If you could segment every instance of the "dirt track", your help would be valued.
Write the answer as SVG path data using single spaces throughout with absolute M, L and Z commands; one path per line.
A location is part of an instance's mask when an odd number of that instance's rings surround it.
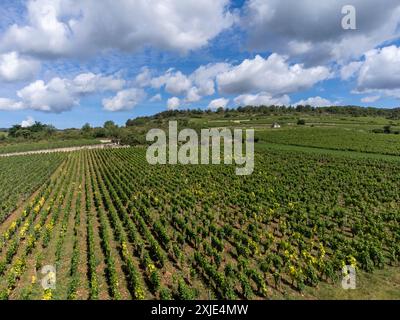
M 122 146 L 114 144 L 100 144 L 98 145 L 94 145 L 75 147 L 58 148 L 54 149 L 45 149 L 32 151 L 18 152 L 2 154 L 0 154 L 0 157 L 23 156 L 24 155 L 41 154 L 51 153 L 62 152 L 70 152 L 82 150 L 96 149 L 117 148 L 125 148 L 129 146 Z

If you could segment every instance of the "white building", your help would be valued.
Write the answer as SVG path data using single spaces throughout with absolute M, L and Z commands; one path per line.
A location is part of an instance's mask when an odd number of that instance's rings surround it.
M 271 128 L 275 129 L 280 128 L 282 127 L 278 124 L 280 123 L 274 122 L 271 127 Z

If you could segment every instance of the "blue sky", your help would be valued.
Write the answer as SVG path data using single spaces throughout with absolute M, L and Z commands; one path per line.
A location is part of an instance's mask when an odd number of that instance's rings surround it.
M 80 127 L 87 122 L 94 126 L 102 125 L 107 119 L 123 125 L 127 119 L 171 109 L 233 107 L 246 104 L 278 104 L 293 105 L 305 103 L 317 106 L 332 105 L 355 105 L 391 108 L 399 106 L 400 88 L 400 44 L 399 40 L 400 4 L 395 0 L 386 0 L 384 5 L 377 7 L 370 1 L 355 0 L 351 1 L 328 0 L 321 4 L 307 0 L 293 2 L 289 0 L 243 0 L 239 1 L 219 0 L 176 0 L 167 2 L 160 0 L 83 1 L 71 0 L 48 0 L 20 1 L 0 3 L 0 127 L 8 127 L 17 123 L 37 121 L 54 124 L 58 128 Z M 356 19 L 356 30 L 345 30 L 342 26 L 342 18 Z M 353 5 L 354 12 L 342 13 L 343 5 Z

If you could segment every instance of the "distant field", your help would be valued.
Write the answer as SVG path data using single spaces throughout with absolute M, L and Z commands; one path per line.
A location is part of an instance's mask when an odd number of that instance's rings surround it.
M 390 134 L 377 134 L 373 133 L 368 130 L 362 130 L 353 128 L 337 127 L 331 128 L 309 127 L 285 127 L 280 129 L 266 130 L 257 132 L 257 136 L 264 142 L 300 146 L 314 147 L 347 151 L 353 151 L 371 153 L 377 153 L 391 155 L 400 155 L 400 135 Z
M 372 153 L 388 155 L 400 155 L 400 134 L 380 134 L 371 132 L 374 129 L 381 129 L 385 126 L 390 125 L 393 131 L 400 130 L 400 121 L 387 119 L 378 117 L 350 117 L 330 115 L 317 116 L 303 115 L 293 115 L 265 116 L 261 115 L 251 116 L 241 115 L 241 117 L 225 119 L 221 117 L 217 118 L 191 119 L 193 123 L 200 124 L 204 126 L 219 127 L 255 128 L 256 135 L 262 142 L 303 147 L 310 147 L 346 151 L 352 151 L 364 153 Z M 296 124 L 299 119 L 305 119 L 306 126 L 300 126 Z M 281 125 L 281 129 L 271 129 L 271 125 L 276 122 Z
M 88 140 L 82 139 L 84 140 L 76 140 L 54 141 L 46 141 L 26 143 L 8 144 L 9 145 L 4 144 L 0 144 L 0 154 L 18 152 L 33 151 L 45 149 L 53 149 L 71 147 L 100 144 L 100 141 L 94 139 Z
M 382 128 L 385 125 L 391 125 L 394 127 L 400 128 L 400 120 L 390 120 L 380 117 L 355 117 L 331 115 L 301 115 L 303 114 L 295 115 L 292 114 L 288 115 L 274 115 L 270 116 L 262 115 L 248 115 L 244 114 L 237 117 L 232 117 L 226 118 L 213 116 L 201 118 L 193 118 L 189 120 L 196 124 L 203 124 L 211 126 L 229 126 L 241 124 L 242 125 L 270 125 L 275 122 L 277 122 L 283 125 L 296 125 L 298 119 L 304 119 L 308 125 L 313 125 L 346 126 L 354 127 Z
M 395 155 L 390 155 L 378 153 L 370 153 L 355 151 L 349 151 L 317 147 L 301 146 L 284 144 L 272 143 L 260 142 L 255 145 L 255 150 L 260 151 L 287 151 L 296 153 L 299 152 L 310 155 L 325 155 L 330 157 L 339 158 L 359 159 L 364 160 L 377 160 L 392 161 L 397 163 L 400 162 L 400 157 Z

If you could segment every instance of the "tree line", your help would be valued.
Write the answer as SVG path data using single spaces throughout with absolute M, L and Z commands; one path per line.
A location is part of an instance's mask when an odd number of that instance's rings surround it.
M 215 114 L 220 115 L 224 115 L 224 117 L 232 117 L 236 115 L 245 114 L 278 115 L 293 114 L 298 113 L 314 115 L 319 115 L 326 114 L 359 117 L 365 117 L 369 116 L 374 117 L 383 117 L 395 120 L 400 118 L 400 108 L 388 109 L 370 107 L 346 106 L 313 107 L 309 105 L 287 106 L 250 106 L 240 107 L 233 109 L 226 109 L 220 108 L 215 111 L 198 109 L 176 110 L 170 110 L 159 113 L 152 116 L 140 117 L 134 119 L 130 119 L 126 122 L 126 126 L 135 126 L 142 125 L 151 120 L 160 120 L 169 118 L 184 117 L 201 117 L 205 115 L 211 115 Z

